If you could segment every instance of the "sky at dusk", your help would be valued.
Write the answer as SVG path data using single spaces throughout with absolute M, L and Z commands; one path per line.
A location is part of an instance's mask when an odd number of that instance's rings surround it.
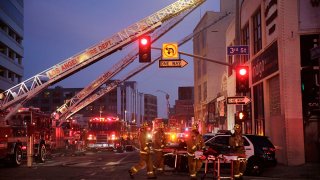
M 29 0 L 24 2 L 24 38 L 23 42 L 24 48 L 24 79 L 29 78 L 74 55 L 110 37 L 119 31 L 152 14 L 157 11 L 174 2 L 174 0 L 65 0 Z M 158 113 L 159 117 L 166 117 L 166 108 L 165 95 L 156 90 L 166 91 L 170 96 L 170 102 L 171 108 L 178 96 L 178 87 L 183 86 L 193 86 L 194 78 L 193 63 L 192 58 L 185 56 L 180 57 L 185 59 L 189 64 L 183 68 L 159 68 L 157 62 L 137 75 L 130 79 L 130 81 L 137 81 L 137 87 L 139 92 L 156 95 L 158 98 Z M 133 42 L 132 44 L 120 51 L 114 53 L 71 76 L 53 85 L 52 87 L 59 85 L 68 88 L 81 88 L 86 86 L 101 75 L 107 71 L 118 62 L 134 48 L 138 46 L 137 42 Z M 162 43 L 171 42 L 178 42 L 191 33 L 199 21 L 202 15 L 207 11 L 219 11 L 219 0 L 208 0 L 199 7 L 186 18 L 177 26 L 152 45 L 154 47 L 162 48 Z M 126 74 L 139 65 L 137 58 L 136 61 L 112 79 L 123 78 Z M 192 41 L 189 42 L 183 46 L 179 47 L 179 51 L 183 51 L 188 53 L 192 53 Z M 153 55 L 160 54 L 160 51 L 152 50 Z

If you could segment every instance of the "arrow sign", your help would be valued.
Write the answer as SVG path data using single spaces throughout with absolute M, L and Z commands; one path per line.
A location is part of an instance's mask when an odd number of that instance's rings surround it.
M 178 59 L 180 60 L 159 60 L 159 68 L 181 68 L 187 65 L 188 63 L 188 62 L 182 59 Z
M 251 99 L 245 96 L 236 96 L 232 97 L 227 97 L 227 104 L 247 104 L 252 101 L 251 100 Z

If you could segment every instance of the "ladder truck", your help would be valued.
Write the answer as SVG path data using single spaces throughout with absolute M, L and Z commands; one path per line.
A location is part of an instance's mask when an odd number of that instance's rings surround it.
M 159 27 L 165 22 L 189 9 L 194 9 L 206 1 L 204 0 L 179 0 L 164 8 L 124 29 L 118 32 L 112 36 L 63 61 L 36 75 L 9 89 L 0 94 L 0 110 L 6 110 L 10 107 L 10 113 L 6 116 L 6 120 L 11 116 L 26 102 L 51 85 L 66 78 L 84 68 L 104 58 L 131 43 L 143 35 L 152 32 Z
M 70 111 L 72 109 L 80 102 L 104 84 L 118 73 L 129 65 L 137 58 L 138 54 L 138 50 L 139 49 L 135 48 L 127 55 L 120 61 L 114 65 L 111 69 L 104 73 L 98 78 L 92 82 L 61 106 L 57 109 L 57 111 L 52 114 L 55 118 L 60 120 L 61 124 L 66 118 L 65 114 L 68 114 Z M 191 13 L 194 9 L 190 9 L 183 13 L 178 16 L 175 17 L 167 23 L 163 25 L 151 35 L 152 42 L 156 41 L 158 39 L 175 26 L 180 22 L 182 21 L 184 17 Z
M 163 25 L 163 23 L 168 21 L 186 11 L 192 9 L 196 8 L 206 1 L 204 0 L 177 0 L 177 1 L 147 17 L 139 21 L 116 33 L 110 37 L 79 53 L 74 55 L 51 67 L 20 83 L 1 93 L 0 94 L 0 111 L 6 116 L 0 120 L 1 121 L 8 121 L 11 117 L 15 115 L 19 108 L 21 108 L 26 102 L 34 97 L 42 91 L 52 85 L 66 78 L 98 61 L 123 48 L 145 34 L 148 34 L 154 31 Z M 3 144 L 2 139 L 0 144 Z M 7 124 L 5 123 L 0 123 L 0 124 Z M 30 143 L 29 146 L 33 146 Z M 29 160 L 28 165 L 29 167 Z

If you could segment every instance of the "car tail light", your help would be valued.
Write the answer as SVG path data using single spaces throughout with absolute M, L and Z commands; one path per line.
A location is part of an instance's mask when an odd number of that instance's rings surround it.
M 26 150 L 28 148 L 26 146 L 22 146 L 21 148 L 22 150 Z
M 268 154 L 272 154 L 270 153 L 275 152 L 276 149 L 271 147 L 264 147 L 262 148 L 265 153 Z

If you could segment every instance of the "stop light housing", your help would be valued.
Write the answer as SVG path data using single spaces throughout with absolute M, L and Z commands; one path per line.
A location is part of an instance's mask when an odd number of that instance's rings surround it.
M 249 67 L 247 66 L 237 66 L 236 69 L 236 92 L 239 93 L 245 93 L 249 91 Z
M 139 39 L 139 62 L 142 63 L 147 63 L 151 62 L 151 37 L 149 36 L 144 36 L 140 38 Z
M 246 120 L 248 117 L 248 115 L 246 111 L 238 111 L 236 114 L 236 121 L 241 121 L 241 122 Z

